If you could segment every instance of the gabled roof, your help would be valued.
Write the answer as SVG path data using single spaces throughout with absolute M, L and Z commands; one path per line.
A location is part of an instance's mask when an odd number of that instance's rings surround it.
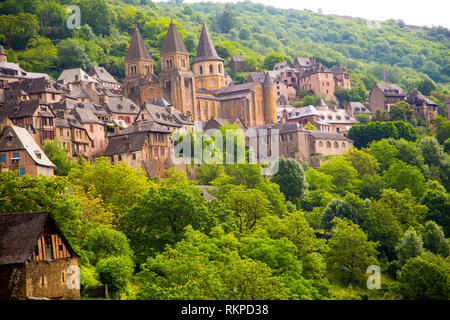
M 61 85 L 54 81 L 47 79 L 44 77 L 38 77 L 40 78 L 24 79 L 21 81 L 13 82 L 8 85 L 13 90 L 22 90 L 29 94 L 50 93 L 56 93 L 60 94 L 64 93 L 62 90 Z
M 164 54 L 177 52 L 180 53 L 188 53 L 188 52 L 185 46 L 179 33 L 176 28 L 176 27 L 172 20 L 169 26 L 160 54 Z
M 84 82 L 92 82 L 97 83 L 97 80 L 96 80 L 91 77 L 84 71 L 80 68 L 76 68 L 72 69 L 67 69 L 63 71 L 57 80 L 58 82 L 71 83 L 76 83 L 81 81 Z
M 7 117 L 11 119 L 15 119 L 33 116 L 38 108 L 39 108 L 40 102 L 39 100 L 23 100 L 18 102 L 14 101 L 11 101 L 5 105 L 0 109 L 0 121 Z
M 135 28 L 135 30 L 129 46 L 125 60 L 126 61 L 137 60 L 144 59 L 153 60 L 147 48 L 138 28 Z
M 225 61 L 219 57 L 214 46 L 205 23 L 204 22 L 201 32 L 197 50 L 197 56 L 194 62 L 196 62 L 208 60 L 214 60 Z
M 105 68 L 97 66 L 93 66 L 93 67 L 89 73 L 90 76 L 94 76 L 94 75 L 100 80 L 103 82 L 118 84 L 118 83 L 116 80 Z
M 6 126 L 2 131 L 0 139 L 0 147 L 2 152 L 10 150 L 25 150 L 30 156 L 35 163 L 41 166 L 50 167 L 56 167 L 50 160 L 35 141 L 28 131 L 27 129 L 13 125 L 9 126 Z M 8 147 L 4 140 L 9 134 L 13 138 L 11 147 Z
M 339 140 L 352 141 L 341 134 L 336 132 L 329 132 L 321 131 L 315 130 L 317 131 L 309 131 L 309 134 L 313 137 L 317 139 L 337 140 Z
M 47 74 L 41 73 L 37 73 L 27 72 L 25 71 L 21 68 L 17 64 L 9 62 L 0 62 L 0 75 L 9 76 L 16 78 L 39 78 L 43 77 L 49 80 L 50 80 L 50 78 Z
M 375 87 L 377 87 L 383 92 L 385 96 L 406 96 L 406 94 L 404 90 L 398 86 L 394 84 L 389 84 L 375 83 Z
M 69 252 L 73 256 L 77 256 L 49 213 L 45 212 L 33 212 L 29 213 L 6 213 L 0 214 L 0 265 L 22 263 L 26 262 L 30 259 L 38 243 L 39 238 L 44 232 L 45 226 L 49 225 L 54 227 L 56 232 L 60 236 Z
M 110 97 L 107 102 L 106 105 L 109 110 L 111 113 L 128 114 L 136 114 L 136 116 L 139 112 L 139 107 L 131 100 L 127 98 L 123 97 Z
M 294 61 L 294 65 L 296 63 L 303 67 L 307 67 L 312 65 L 313 64 L 310 58 L 300 57 L 296 57 Z
M 438 106 L 438 104 L 428 98 L 423 96 L 415 87 L 413 90 L 413 91 L 406 96 L 406 101 L 410 104 L 414 104 L 417 106 L 425 104 L 428 105 Z
M 106 149 L 104 153 L 105 156 L 111 156 L 117 154 L 122 154 L 130 152 L 141 151 L 144 146 L 147 136 L 147 132 L 139 132 L 137 133 L 116 135 L 109 138 L 109 142 Z M 132 129 L 134 127 L 129 127 Z

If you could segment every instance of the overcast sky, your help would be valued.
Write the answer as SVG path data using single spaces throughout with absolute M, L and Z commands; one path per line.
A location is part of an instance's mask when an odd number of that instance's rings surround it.
M 300 10 L 307 9 L 317 12 L 320 8 L 324 14 L 333 14 L 364 18 L 370 20 L 387 20 L 389 19 L 402 20 L 407 24 L 422 26 L 436 26 L 440 25 L 450 29 L 450 0 L 358 0 L 252 0 L 250 1 L 285 9 L 291 8 Z M 209 0 L 213 2 L 238 2 L 238 0 Z M 185 0 L 185 2 L 200 2 L 203 0 Z

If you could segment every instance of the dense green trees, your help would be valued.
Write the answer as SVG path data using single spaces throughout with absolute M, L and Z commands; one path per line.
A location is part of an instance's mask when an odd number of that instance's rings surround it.
M 278 172 L 273 176 L 271 180 L 279 185 L 281 191 L 285 196 L 288 201 L 295 202 L 297 199 L 301 198 L 307 187 L 307 184 L 303 169 L 298 162 L 291 158 L 280 157 L 278 161 Z

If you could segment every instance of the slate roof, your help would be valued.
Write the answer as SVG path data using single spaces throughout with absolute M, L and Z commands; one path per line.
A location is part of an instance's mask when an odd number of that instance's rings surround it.
M 109 97 L 107 101 L 106 105 L 110 112 L 114 113 L 125 114 L 136 114 L 136 116 L 139 112 L 139 107 L 131 100 L 127 98 L 123 97 Z
M 237 84 L 233 84 L 229 86 L 225 87 L 222 88 L 216 91 L 216 95 L 221 96 L 219 95 L 234 94 L 239 92 L 248 91 L 256 86 L 256 83 L 254 82 L 249 82 L 247 83 Z
M 67 69 L 63 71 L 57 80 L 66 83 L 74 83 L 82 81 L 85 82 L 92 82 L 97 83 L 97 80 L 94 79 L 81 69 L 79 68 L 76 68 L 72 69 Z M 75 77 L 77 76 L 78 78 Z
M 164 107 L 148 102 L 144 104 L 143 108 L 146 109 L 152 118 L 153 121 L 159 124 L 164 125 L 176 127 L 180 127 L 182 126 L 180 122 L 171 114 L 170 109 L 167 108 L 169 107 Z
M 138 28 L 136 28 L 132 37 L 125 59 L 125 61 L 136 60 L 144 59 L 153 60 L 147 48 Z
M 0 62 L 0 75 L 10 76 L 20 78 L 39 78 L 43 77 L 49 80 L 50 80 L 50 78 L 47 74 L 41 73 L 37 73 L 27 72 L 14 63 L 8 62 Z
M 53 225 L 63 241 L 71 255 L 77 256 L 57 226 L 54 220 L 50 214 L 46 212 L 33 212 L 29 213 L 6 213 L 0 214 L 0 265 L 10 264 L 23 263 L 30 259 L 37 245 L 39 238 L 44 232 L 44 227 L 48 224 Z
M 268 135 L 270 130 L 279 130 L 279 134 L 280 134 L 299 131 L 305 131 L 302 127 L 301 125 L 296 122 L 288 122 L 284 123 L 280 123 L 266 124 L 249 128 L 250 129 L 252 129 L 259 131 L 257 130 L 265 129 L 269 131 L 267 133 Z
M 18 102 L 14 101 L 11 101 L 3 106 L 0 110 L 0 121 L 2 121 L 5 117 L 9 117 L 10 119 L 14 119 L 33 116 L 40 104 L 39 100 L 23 100 Z
M 54 81 L 47 79 L 44 77 L 37 78 L 29 79 L 24 79 L 20 81 L 10 83 L 9 86 L 11 90 L 22 90 L 27 93 L 31 95 L 32 94 L 47 93 L 54 93 L 63 94 L 61 85 Z
M 111 156 L 117 154 L 122 154 L 142 150 L 147 136 L 147 132 L 139 132 L 137 133 L 133 133 L 128 135 L 124 134 L 119 135 L 110 137 L 108 145 L 104 153 L 105 156 Z M 129 127 L 132 129 L 134 127 Z
M 105 68 L 97 66 L 93 66 L 93 67 L 89 73 L 90 76 L 94 76 L 94 75 L 100 80 L 103 82 L 113 83 L 115 84 L 119 84 L 117 81 Z
M 16 150 L 25 150 L 30 156 L 36 164 L 47 167 L 56 167 L 45 154 L 29 133 L 27 129 L 13 125 L 5 127 L 2 131 L 0 139 L 0 143 L 1 151 Z M 10 133 L 12 137 L 13 142 L 11 147 L 6 146 L 3 142 L 4 137 L 8 136 Z
M 317 131 L 309 131 L 309 134 L 313 137 L 317 139 L 337 140 L 344 140 L 349 141 L 351 140 L 347 138 L 341 134 L 336 132 L 331 132 L 319 131 L 315 130 Z
M 438 106 L 438 104 L 426 97 L 425 97 L 417 91 L 416 87 L 413 91 L 406 96 L 406 101 L 410 104 L 414 104 L 418 106 L 421 105 L 425 104 L 428 105 Z
M 299 65 L 304 67 L 308 67 L 312 65 L 312 63 L 311 59 L 302 57 L 296 57 L 294 61 L 294 64 L 296 61 Z
M 225 61 L 219 57 L 212 41 L 205 23 L 204 22 L 201 32 L 197 50 L 197 56 L 194 62 L 197 62 L 207 60 L 214 60 Z
M 180 35 L 177 30 L 175 25 L 172 20 L 169 26 L 165 39 L 163 43 L 162 49 L 160 53 L 163 54 L 178 52 L 184 53 L 188 53 L 188 52 L 184 44 Z
M 406 96 L 406 94 L 404 90 L 398 86 L 394 84 L 388 84 L 376 83 L 375 86 L 376 86 L 387 96 Z

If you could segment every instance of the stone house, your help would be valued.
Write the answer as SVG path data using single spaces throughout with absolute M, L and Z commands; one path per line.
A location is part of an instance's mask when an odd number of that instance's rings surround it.
M 375 113 L 377 109 L 380 110 L 389 112 L 389 105 L 405 100 L 406 94 L 404 90 L 398 86 L 394 84 L 387 84 L 375 83 L 375 84 L 370 93 L 369 103 L 371 111 Z
M 123 121 L 128 125 L 133 124 L 136 120 L 139 113 L 140 109 L 131 99 L 121 96 L 119 97 L 105 97 L 104 103 L 103 105 L 108 112 L 111 116 L 111 120 L 119 120 Z
M 366 106 L 360 102 L 348 102 L 344 104 L 344 108 L 351 117 L 355 117 L 358 114 L 367 114 L 370 116 L 372 116 L 372 111 Z
M 14 91 L 21 90 L 29 95 L 31 100 L 39 100 L 43 104 L 49 104 L 60 101 L 67 93 L 67 88 L 60 84 L 44 77 L 39 77 L 41 78 L 23 79 L 16 82 L 10 83 L 6 91 L 10 90 Z
M 64 300 L 80 300 L 78 256 L 74 251 L 50 214 L 46 212 L 32 212 L 30 213 L 16 213 L 0 214 L 0 264 L 0 300 L 23 300 L 27 299 Z
M 54 176 L 54 170 L 56 167 L 48 158 L 29 133 L 27 129 L 13 125 L 2 128 L 4 129 L 0 131 L 0 171 L 7 171 L 18 170 L 19 177 L 28 174 L 31 178 L 39 175 L 50 176 Z
M 320 63 L 316 63 L 309 67 L 305 72 L 300 75 L 299 82 L 299 90 L 307 90 L 315 95 L 321 95 L 325 97 L 327 101 L 336 101 L 336 97 L 334 95 L 336 85 L 335 84 L 334 75 L 332 71 L 328 68 L 324 66 Z
M 432 122 L 433 118 L 438 115 L 438 104 L 428 98 L 421 95 L 415 87 L 412 92 L 407 95 L 405 99 L 411 106 L 414 110 L 415 117 L 421 117 L 428 121 L 428 122 Z
M 350 76 L 347 72 L 345 68 L 341 67 L 334 67 L 330 69 L 334 76 L 335 86 L 335 88 L 340 87 L 342 87 L 346 89 L 351 89 Z
M 55 116 L 48 104 L 44 104 L 39 100 L 11 100 L 0 109 L 0 125 L 3 126 L 10 123 L 26 128 L 34 138 L 38 145 L 41 145 L 45 139 L 53 140 L 55 136 L 55 124 L 54 120 Z
M 243 56 L 233 56 L 230 60 L 229 64 L 231 69 L 236 73 L 245 72 L 246 70 L 246 68 Z
M 253 132 L 249 139 L 256 139 L 258 147 L 258 158 L 265 158 L 264 152 L 260 149 L 261 145 L 265 145 L 268 159 L 278 153 L 278 156 L 289 157 L 301 162 L 305 162 L 313 166 L 318 166 L 317 156 L 338 155 L 344 153 L 353 146 L 352 141 L 338 133 L 305 130 L 299 123 L 291 122 L 287 123 L 270 124 L 249 128 Z M 274 140 L 276 135 L 271 136 L 272 130 L 278 130 L 278 151 L 273 149 L 276 145 Z M 249 143 L 255 143 L 255 141 Z
M 230 125 L 236 125 L 243 132 L 247 131 L 247 127 L 241 122 L 239 118 L 227 119 L 215 119 L 213 116 L 211 119 L 204 123 L 202 128 L 203 132 L 207 132 L 213 135 L 215 131 L 220 129 L 226 122 Z
M 293 68 L 299 71 L 300 74 L 303 73 L 314 64 L 315 64 L 315 60 L 313 59 L 301 57 L 296 57 L 294 60 Z
M 188 117 L 175 108 L 165 100 L 162 98 L 153 98 L 155 99 L 148 100 L 141 108 L 137 117 L 137 121 L 146 122 L 155 122 L 160 125 L 165 127 L 172 132 L 176 130 L 183 131 L 193 130 L 194 124 Z
M 146 122 L 136 121 L 133 126 L 123 129 L 119 132 L 108 136 L 108 145 L 103 155 L 109 158 L 112 164 L 123 161 L 135 169 L 140 168 L 144 169 L 149 177 L 158 176 L 163 176 L 166 169 L 172 167 L 172 160 L 173 144 L 171 138 L 171 131 L 157 123 L 153 122 Z
M 104 87 L 115 89 L 120 89 L 120 84 L 105 68 L 97 66 L 93 66 L 88 75 L 94 79 L 97 80 L 100 85 Z

